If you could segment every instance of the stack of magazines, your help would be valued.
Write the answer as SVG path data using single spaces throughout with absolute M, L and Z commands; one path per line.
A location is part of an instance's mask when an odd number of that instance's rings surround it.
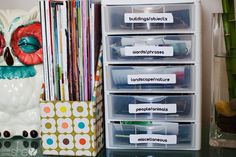
M 44 58 L 44 76 L 45 88 L 44 95 L 46 101 L 54 101 L 58 100 L 63 101 L 90 101 L 93 94 L 97 61 L 100 50 L 101 40 L 101 4 L 87 0 L 42 0 L 40 3 L 40 8 L 42 28 L 42 34 Z

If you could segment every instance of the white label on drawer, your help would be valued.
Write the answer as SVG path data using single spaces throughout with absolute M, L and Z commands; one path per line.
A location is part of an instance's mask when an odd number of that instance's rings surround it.
M 177 136 L 175 135 L 166 135 L 150 134 L 131 134 L 130 137 L 130 143 L 136 144 L 143 143 L 148 143 L 165 144 L 177 144 Z
M 126 76 L 128 77 L 128 84 L 175 84 L 176 82 L 176 75 L 174 74 L 141 74 L 139 75 L 130 75 Z
M 125 23 L 174 23 L 174 19 L 172 13 L 125 13 L 124 16 Z
M 164 47 L 156 46 L 137 46 L 135 47 L 125 47 L 125 56 L 172 56 L 174 55 L 174 51 L 173 47 L 169 46 L 162 46 Z
M 167 113 L 165 114 L 172 113 L 176 113 L 177 111 L 177 105 L 175 104 L 129 104 L 129 113 Z

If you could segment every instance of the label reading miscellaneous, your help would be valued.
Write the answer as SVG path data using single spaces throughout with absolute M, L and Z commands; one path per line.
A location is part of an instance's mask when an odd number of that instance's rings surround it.
M 134 144 L 138 144 L 142 143 L 144 144 L 148 143 L 165 144 L 177 144 L 177 136 L 175 135 L 166 135 L 150 134 L 131 134 L 130 137 L 130 143 Z
M 124 16 L 125 23 L 174 23 L 174 19 L 172 13 L 125 13 Z
M 130 75 L 126 76 L 128 77 L 128 84 L 132 85 L 137 84 L 175 84 L 176 82 L 176 74 L 142 74 L 138 75 Z
M 177 113 L 177 105 L 175 104 L 129 104 L 129 113 L 136 113 L 134 114 L 141 113 L 166 113 L 164 114 L 173 113 Z
M 162 47 L 158 46 L 138 46 L 136 47 L 126 47 L 124 48 L 125 52 L 125 56 L 172 56 L 174 55 L 174 51 L 173 47 L 169 46 L 160 46 Z

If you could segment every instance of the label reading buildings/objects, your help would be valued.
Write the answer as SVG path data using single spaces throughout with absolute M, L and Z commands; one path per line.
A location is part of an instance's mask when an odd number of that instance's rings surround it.
M 174 21 L 174 19 L 172 13 L 125 13 L 124 17 L 125 23 L 173 23 Z

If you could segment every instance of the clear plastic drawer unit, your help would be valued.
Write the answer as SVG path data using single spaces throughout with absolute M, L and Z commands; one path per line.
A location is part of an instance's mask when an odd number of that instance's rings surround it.
M 103 47 L 104 81 L 105 107 L 106 147 L 109 149 L 157 149 L 180 150 L 199 150 L 201 146 L 201 49 L 201 13 L 200 0 L 102 0 Z

